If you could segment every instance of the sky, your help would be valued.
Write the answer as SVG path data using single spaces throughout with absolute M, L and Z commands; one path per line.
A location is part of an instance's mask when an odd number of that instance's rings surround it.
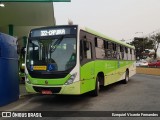
M 58 3 L 53 3 L 54 7 L 54 12 L 56 20 L 56 25 L 61 25 L 68 24 L 68 19 L 71 19 L 73 22 L 73 24 L 77 24 L 84 27 L 88 27 L 104 34 L 112 38 L 119 40 L 125 39 L 127 43 L 128 42 L 131 41 L 134 37 L 138 37 L 145 36 L 154 31 L 160 30 L 160 0 L 71 0 L 71 2 L 65 3 L 64 2 Z

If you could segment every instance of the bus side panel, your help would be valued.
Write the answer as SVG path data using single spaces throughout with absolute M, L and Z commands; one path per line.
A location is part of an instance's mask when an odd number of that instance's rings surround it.
M 129 77 L 133 76 L 135 74 L 135 70 L 136 68 L 134 64 L 134 61 L 120 61 L 119 64 L 119 68 L 118 68 L 116 73 L 120 76 L 119 77 L 117 80 L 118 81 L 125 79 L 126 68 L 127 69 L 129 69 Z
M 130 77 L 135 74 L 135 70 L 134 61 L 124 61 L 120 60 L 122 61 L 114 60 L 96 60 L 95 63 L 95 78 L 96 78 L 98 73 L 101 72 L 103 72 L 105 77 L 104 85 L 108 85 L 124 79 L 125 79 L 125 75 L 127 67 L 129 70 L 130 75 L 129 73 L 129 75 Z
M 117 80 L 118 81 L 125 79 L 125 76 L 126 70 L 128 67 L 128 61 L 123 60 L 119 60 L 118 63 L 116 73 L 118 77 Z
M 94 78 L 95 70 L 94 66 L 95 62 L 94 61 L 90 61 L 92 62 L 89 62 L 81 66 L 80 71 L 80 82 L 81 80 L 80 88 L 81 94 L 82 94 L 89 91 L 94 90 L 95 86 L 95 76 Z
M 114 76 L 116 67 L 116 65 L 115 61 L 109 60 L 96 60 L 95 65 L 95 74 L 96 72 L 95 76 L 96 78 L 99 72 L 103 72 L 105 77 L 104 84 L 105 85 L 115 82 L 115 80 L 116 80 Z
M 78 81 L 79 82 L 75 82 L 69 85 L 63 85 L 61 90 L 60 93 L 57 94 L 71 95 L 77 95 L 81 94 L 80 91 L 80 82 Z

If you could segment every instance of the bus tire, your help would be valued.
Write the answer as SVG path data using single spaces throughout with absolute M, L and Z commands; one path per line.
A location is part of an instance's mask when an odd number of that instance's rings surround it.
M 129 80 L 129 71 L 127 70 L 125 74 L 125 78 L 122 82 L 123 84 L 127 84 Z
M 99 87 L 100 89 L 99 81 L 99 77 L 97 75 L 96 81 L 95 88 L 92 92 L 91 90 L 91 94 L 94 98 L 95 97 L 99 95 Z

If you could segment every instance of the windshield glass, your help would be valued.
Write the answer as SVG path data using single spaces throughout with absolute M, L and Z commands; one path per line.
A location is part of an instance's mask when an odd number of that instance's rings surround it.
M 27 50 L 27 55 L 26 62 L 27 68 L 31 71 L 54 71 L 64 71 L 68 70 L 72 68 L 76 65 L 76 38 L 71 38 L 59 37 L 61 38 L 52 39 L 48 39 L 40 40 L 42 39 L 29 40 Z

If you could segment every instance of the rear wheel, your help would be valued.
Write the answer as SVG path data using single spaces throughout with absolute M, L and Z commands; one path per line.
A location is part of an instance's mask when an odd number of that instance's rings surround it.
M 125 78 L 122 82 L 125 84 L 127 84 L 129 80 L 129 71 L 127 70 L 125 74 Z
M 95 88 L 92 92 L 91 90 L 91 95 L 95 97 L 99 95 L 99 91 L 100 87 L 99 82 L 99 77 L 97 75 L 96 81 Z

